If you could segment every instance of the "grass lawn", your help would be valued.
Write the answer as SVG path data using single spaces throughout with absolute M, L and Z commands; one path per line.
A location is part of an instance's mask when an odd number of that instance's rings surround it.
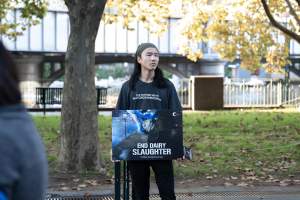
M 284 179 L 300 178 L 300 113 L 291 111 L 287 112 L 280 110 L 254 110 L 238 111 L 233 111 L 188 112 L 184 112 L 184 144 L 193 148 L 193 161 L 175 161 L 175 174 L 177 178 L 200 178 L 208 180 L 213 179 L 221 179 L 225 181 L 254 181 L 275 182 Z M 47 148 L 49 164 L 51 169 L 55 169 L 59 142 L 59 129 L 60 117 L 33 117 Z M 107 176 L 113 176 L 112 163 L 110 160 L 111 138 L 111 117 L 99 116 L 99 131 L 101 154 L 102 162 L 107 170 Z

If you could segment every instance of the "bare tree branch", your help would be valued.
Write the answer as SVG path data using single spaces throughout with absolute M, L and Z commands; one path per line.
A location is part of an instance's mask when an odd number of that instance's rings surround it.
M 300 35 L 298 35 L 294 32 L 288 29 L 274 19 L 273 15 L 272 15 L 268 6 L 266 2 L 266 0 L 261 0 L 261 4 L 262 3 L 266 14 L 270 21 L 272 25 L 283 32 L 287 35 L 294 39 L 300 44 Z
M 300 21 L 296 13 L 291 4 L 289 0 L 285 0 L 285 1 L 289 8 L 290 12 L 290 14 L 294 17 L 300 27 Z

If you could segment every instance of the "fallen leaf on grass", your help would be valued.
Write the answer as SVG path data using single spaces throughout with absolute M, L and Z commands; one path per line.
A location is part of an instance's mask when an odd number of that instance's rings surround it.
M 85 199 L 86 198 L 90 198 L 91 197 L 91 193 L 87 192 L 84 194 Z
M 258 161 L 254 164 L 257 166 L 262 166 L 264 164 L 260 161 Z
M 188 195 L 186 196 L 192 197 L 193 195 L 194 194 L 190 192 L 186 194 Z
M 71 189 L 68 187 L 62 187 L 60 188 L 62 191 L 66 191 Z
M 111 179 L 105 179 L 105 182 L 109 184 L 112 184 L 114 181 L 114 177 Z
M 228 186 L 226 187 L 231 186 L 233 185 L 233 184 L 229 182 L 225 182 L 224 185 L 224 186 Z
M 293 180 L 294 183 L 300 183 L 300 180 Z
M 282 181 L 281 181 L 279 185 L 283 187 L 288 186 L 290 184 L 288 182 Z
M 268 172 L 274 172 L 275 170 L 271 168 L 262 168 L 263 171 Z
M 97 186 L 98 185 L 97 181 L 89 183 L 93 186 Z
M 85 180 L 84 182 L 90 185 L 94 186 L 98 185 L 97 181 L 95 180 Z
M 195 180 L 191 179 L 186 179 L 188 180 L 180 181 L 179 184 L 181 184 L 191 183 Z
M 248 184 L 244 182 L 240 182 L 242 183 L 237 184 L 237 186 L 241 187 L 245 187 L 249 185 Z
M 257 180 L 259 179 L 255 176 L 249 176 L 245 179 L 249 180 L 253 180 L 251 181 Z
M 85 184 L 81 184 L 77 186 L 80 188 L 86 188 L 88 186 Z

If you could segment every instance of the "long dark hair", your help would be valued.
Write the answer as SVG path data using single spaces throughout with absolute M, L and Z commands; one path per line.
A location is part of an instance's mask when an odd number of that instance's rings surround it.
M 141 72 L 141 67 L 140 62 L 139 64 L 137 60 L 139 56 L 140 58 L 142 53 L 146 48 L 153 47 L 157 49 L 157 48 L 154 44 L 150 43 L 143 43 L 139 45 L 135 54 L 135 58 L 134 69 L 132 74 L 129 80 L 129 86 L 130 90 L 135 90 L 135 85 L 136 83 L 139 79 Z M 154 85 L 159 88 L 165 88 L 167 84 L 162 71 L 158 66 L 155 70 L 155 73 L 153 81 Z
M 21 93 L 19 89 L 19 79 L 17 69 L 15 64 L 10 54 L 6 49 L 0 40 L 0 106 L 7 105 L 9 105 L 21 103 Z

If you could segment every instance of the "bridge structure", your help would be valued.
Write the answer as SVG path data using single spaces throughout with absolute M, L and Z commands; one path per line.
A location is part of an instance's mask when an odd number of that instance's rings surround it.
M 177 54 L 179 47 L 181 35 L 180 36 L 179 18 L 170 18 L 168 21 L 168 29 L 164 34 L 159 36 L 152 34 L 139 22 L 132 22 L 132 30 L 125 29 L 120 22 L 109 24 L 100 23 L 95 45 L 95 64 L 126 63 L 134 63 L 134 53 L 138 45 L 143 42 L 152 42 L 160 49 L 160 67 L 182 78 L 194 75 L 224 75 L 224 70 L 225 62 L 219 59 L 218 55 L 210 49 L 214 42 L 192 44 L 196 47 L 201 48 L 204 54 L 203 58 L 197 62 L 193 62 L 181 55 Z M 0 36 L 7 48 L 12 52 L 19 67 L 21 82 L 21 87 L 26 103 L 31 104 L 35 98 L 34 94 L 37 87 L 46 86 L 64 74 L 64 60 L 70 32 L 70 27 L 68 13 L 65 11 L 48 11 L 39 24 L 27 28 L 22 35 L 13 40 L 4 36 Z M 291 71 L 300 73 L 300 46 L 292 40 L 291 44 L 292 66 Z M 5 20 L 15 22 L 22 22 L 20 10 L 11 10 L 7 15 Z M 47 67 L 48 74 L 45 73 Z
M 220 60 L 217 54 L 210 49 L 211 43 L 204 43 L 194 44 L 203 49 L 204 58 L 197 62 L 192 62 L 182 55 L 176 54 L 179 48 L 180 36 L 179 23 L 177 18 L 170 18 L 168 21 L 168 29 L 164 34 L 159 36 L 152 34 L 139 22 L 132 22 L 132 30 L 125 29 L 120 22 L 109 24 L 100 23 L 95 45 L 96 56 L 95 57 L 95 64 L 126 63 L 134 63 L 134 54 L 138 44 L 145 42 L 152 42 L 160 49 L 160 67 L 165 70 L 180 77 L 189 77 L 190 75 L 207 74 L 217 74 L 219 75 L 224 73 L 224 61 Z M 1 35 L 1 39 L 7 48 L 12 52 L 19 67 L 21 79 L 21 87 L 24 96 L 28 101 L 32 101 L 36 97 L 32 97 L 35 88 L 48 85 L 53 81 L 62 76 L 64 72 L 64 60 L 70 32 L 70 27 L 68 13 L 65 11 L 48 11 L 39 24 L 27 28 L 22 35 L 13 40 Z M 20 10 L 11 10 L 7 15 L 6 20 L 14 22 L 22 22 Z M 50 73 L 45 77 L 45 65 L 50 69 Z

